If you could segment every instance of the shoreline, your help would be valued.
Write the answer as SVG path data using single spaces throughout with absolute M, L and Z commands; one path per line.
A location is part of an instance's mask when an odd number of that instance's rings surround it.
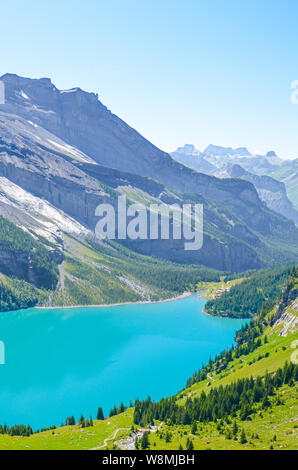
M 46 310 L 63 309 L 87 308 L 103 308 L 120 306 L 129 305 L 142 305 L 149 304 L 162 303 L 174 301 L 183 299 L 191 296 L 197 294 L 193 292 L 184 292 L 184 293 L 172 298 L 154 301 L 146 301 L 128 302 L 108 304 L 90 305 L 86 304 L 88 305 L 54 306 L 35 306 L 31 308 L 38 309 Z
M 212 315 L 206 312 L 205 309 L 202 309 L 203 314 L 208 316 L 211 317 L 216 318 L 216 316 L 214 315 Z M 227 318 L 225 317 L 219 317 L 222 318 Z

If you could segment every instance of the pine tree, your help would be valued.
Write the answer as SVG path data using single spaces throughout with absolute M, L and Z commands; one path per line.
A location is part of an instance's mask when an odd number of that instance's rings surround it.
M 71 426 L 71 425 L 75 425 L 75 420 L 74 416 L 70 416 L 72 417 L 68 417 L 66 420 L 66 425 Z
M 124 412 L 126 408 L 125 407 L 123 403 L 124 402 L 121 402 L 118 412 L 120 413 Z
M 82 427 L 82 428 L 85 427 L 85 419 L 82 413 L 80 419 L 79 417 L 78 425 Z
M 186 446 L 186 450 L 193 450 L 194 448 L 193 441 L 189 439 L 188 438 Z
M 266 408 L 270 406 L 270 402 L 267 395 L 265 395 L 265 396 L 262 403 L 262 408 Z
M 243 444 L 247 443 L 246 435 L 244 430 L 243 428 L 241 434 L 240 439 L 240 443 Z
M 109 417 L 110 417 L 114 416 L 118 414 L 118 411 L 116 405 L 114 405 L 114 407 L 110 410 Z
M 97 413 L 97 418 L 95 419 L 100 420 L 104 420 L 104 415 L 102 407 L 99 407 Z
M 148 432 L 144 432 L 144 433 L 141 439 L 141 449 L 144 450 L 149 448 L 149 434 Z
M 191 434 L 196 435 L 197 429 L 197 425 L 195 421 L 194 421 L 192 426 L 191 433 Z

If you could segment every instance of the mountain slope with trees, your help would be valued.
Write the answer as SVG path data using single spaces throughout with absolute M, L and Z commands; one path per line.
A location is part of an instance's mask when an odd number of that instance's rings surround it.
M 291 271 L 291 267 L 279 267 L 273 269 L 261 271 L 247 279 L 243 280 L 242 282 L 231 287 L 229 291 L 223 292 L 219 297 L 208 300 L 205 306 L 205 311 L 209 314 L 217 316 L 227 316 L 233 318 L 244 318 L 253 317 L 263 306 L 267 302 L 273 301 L 281 291 L 283 285 Z

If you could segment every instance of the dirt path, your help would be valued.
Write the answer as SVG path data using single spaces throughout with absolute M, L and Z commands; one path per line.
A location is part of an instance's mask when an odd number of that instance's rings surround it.
M 130 428 L 119 428 L 117 429 L 116 429 L 112 437 L 106 438 L 103 445 L 92 448 L 89 450 L 99 450 L 106 447 L 108 441 L 111 441 L 115 439 L 119 431 L 129 431 L 132 429 Z M 142 433 L 149 432 L 156 432 L 156 431 L 161 429 L 163 425 L 163 422 L 161 422 L 158 427 L 158 428 L 153 431 L 150 428 L 140 429 L 137 431 Z
M 115 439 L 118 433 L 118 432 L 123 431 L 129 430 L 132 428 L 120 428 L 116 429 L 112 437 L 107 438 L 104 440 L 104 444 L 100 446 L 90 449 L 91 450 L 98 450 L 107 446 L 107 442 Z

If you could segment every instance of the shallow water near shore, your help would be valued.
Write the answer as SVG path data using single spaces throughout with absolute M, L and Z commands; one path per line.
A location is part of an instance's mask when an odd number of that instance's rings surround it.
M 29 424 L 34 428 L 61 424 L 67 416 L 74 415 L 77 420 L 82 412 L 85 417 L 96 416 L 97 406 L 102 406 L 106 415 L 112 407 L 123 401 L 126 405 L 137 398 L 144 399 L 149 395 L 156 400 L 176 393 L 185 386 L 187 379 L 211 357 L 232 345 L 235 333 L 247 320 L 215 318 L 201 313 L 206 301 L 193 294 L 192 296 L 164 303 L 125 305 L 105 308 L 87 307 L 82 308 L 45 310 L 39 308 L 0 314 L 0 339 L 5 345 L 6 364 L 0 366 L 0 424 Z

